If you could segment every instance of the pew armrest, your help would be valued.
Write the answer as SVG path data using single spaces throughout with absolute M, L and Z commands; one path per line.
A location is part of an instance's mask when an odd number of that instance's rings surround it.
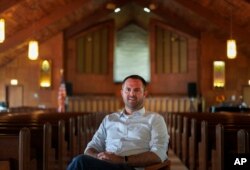
M 144 170 L 170 170 L 170 164 L 171 164 L 170 160 L 165 160 L 164 162 L 160 163 L 159 163 L 145 167 Z

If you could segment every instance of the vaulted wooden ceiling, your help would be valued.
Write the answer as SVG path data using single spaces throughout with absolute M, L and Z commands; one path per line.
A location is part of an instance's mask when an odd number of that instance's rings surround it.
M 52 37 L 56 34 L 63 31 L 66 37 L 70 37 L 78 32 L 83 28 L 104 20 L 110 18 L 114 18 L 117 22 L 117 29 L 131 21 L 136 22 L 142 26 L 147 27 L 149 18 L 153 16 L 162 20 L 172 26 L 193 36 L 199 37 L 200 33 L 208 31 L 214 33 L 217 37 L 225 40 L 229 37 L 230 27 L 230 15 L 232 11 L 233 37 L 236 39 L 241 52 L 250 57 L 250 0 L 7 0 L 5 1 L 0 1 L 0 17 L 6 19 L 6 38 L 4 42 L 0 44 L 0 68 L 9 63 L 18 56 L 23 53 L 27 53 L 27 45 L 29 40 L 33 38 L 37 39 L 41 43 Z M 121 7 L 122 11 L 117 14 L 113 14 L 113 6 L 107 6 L 111 3 L 117 7 Z M 153 10 L 151 14 L 143 13 L 143 7 L 149 7 Z

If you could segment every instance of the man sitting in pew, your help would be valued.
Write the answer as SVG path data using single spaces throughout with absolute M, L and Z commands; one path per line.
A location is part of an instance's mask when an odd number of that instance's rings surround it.
M 153 113 L 145 110 L 144 105 L 144 100 L 147 94 L 146 86 L 147 84 L 143 78 L 137 75 L 132 75 L 124 78 L 122 85 L 121 93 L 125 106 L 123 111 L 114 113 L 106 116 L 103 120 L 99 128 L 87 146 L 84 153 L 74 158 L 67 168 L 69 170 L 82 170 L 86 169 L 97 170 L 140 170 L 144 167 L 165 161 L 167 158 L 167 152 L 169 140 L 168 130 L 163 117 L 159 114 Z

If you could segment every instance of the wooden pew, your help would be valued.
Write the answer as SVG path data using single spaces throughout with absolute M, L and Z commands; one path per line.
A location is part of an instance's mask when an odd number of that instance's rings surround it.
M 224 113 L 219 115 L 218 117 L 214 115 L 208 114 L 196 114 L 190 113 L 183 118 L 183 129 L 179 128 L 178 129 L 178 125 L 173 128 L 172 131 L 176 140 L 181 136 L 182 144 L 180 149 L 176 148 L 177 151 L 181 150 L 182 152 L 181 154 L 186 164 L 187 162 L 190 169 L 194 169 L 200 165 L 199 169 L 205 169 L 210 166 L 211 162 L 209 162 L 211 156 L 208 156 L 211 154 L 205 155 L 210 151 L 205 151 L 212 148 L 206 148 L 209 140 L 209 146 L 211 142 L 216 140 L 211 139 L 211 133 L 216 134 L 212 131 L 215 130 L 215 125 L 221 122 L 226 128 L 226 132 L 231 134 L 231 130 L 235 135 L 235 131 L 239 129 L 239 125 L 246 128 L 249 127 L 249 115 L 243 114 L 235 116 L 237 115 L 228 114 L 230 115 Z M 208 121 L 209 129 L 209 134 L 207 129 L 207 127 L 203 125 L 202 120 Z M 187 136 L 189 136 L 189 143 L 185 143 L 187 140 Z M 179 147 L 177 140 L 174 146 Z M 203 129 L 201 130 L 198 135 L 198 129 Z M 192 128 L 187 130 L 188 126 Z M 187 151 L 190 154 L 187 157 Z M 189 150 L 186 149 L 188 144 Z M 204 137 L 204 134 L 209 135 Z M 172 120 L 177 122 L 179 120 Z M 201 127 L 197 129 L 197 126 Z M 200 154 L 195 154 L 198 152 Z M 178 112 L 177 115 L 180 115 Z M 195 160 L 199 160 L 198 162 Z M 177 117 L 179 116 L 172 116 Z M 189 160 L 186 159 L 189 158 Z
M 80 116 L 77 117 L 77 121 L 78 125 L 77 132 L 75 131 L 76 127 L 75 123 L 71 123 L 75 121 L 73 117 L 69 120 L 70 124 L 69 133 L 69 137 L 68 141 L 66 140 L 65 125 L 65 121 L 63 120 L 59 120 L 58 125 L 58 138 L 57 142 L 58 142 L 57 148 L 53 147 L 52 144 L 52 140 L 54 143 L 54 141 L 51 136 L 52 136 L 53 130 L 57 130 L 56 129 L 52 129 L 52 127 L 50 123 L 46 123 L 44 126 L 44 161 L 44 167 L 47 167 L 47 169 L 51 169 L 55 168 L 61 170 L 62 170 L 66 169 L 67 165 L 72 158 L 77 155 L 83 153 L 83 150 L 86 146 L 89 141 L 90 141 L 96 130 L 97 125 L 93 124 L 93 126 L 87 123 L 87 122 L 91 120 L 93 121 L 97 115 L 93 114 L 91 115 L 93 116 L 88 115 Z M 68 150 L 68 144 L 72 145 L 70 146 Z M 101 114 L 98 115 L 102 116 Z
M 235 153 L 239 153 L 239 150 L 237 148 L 238 143 L 237 142 L 237 134 L 243 127 L 249 130 L 250 130 L 250 125 L 246 125 L 248 126 L 237 124 L 228 126 L 227 124 L 219 124 L 211 126 L 209 126 L 209 122 L 203 121 L 201 127 L 203 129 L 205 129 L 201 131 L 201 140 L 199 143 L 199 169 L 204 170 L 208 169 L 208 167 L 212 167 L 212 170 L 218 170 L 216 169 L 223 170 L 224 168 L 224 162 L 225 158 L 224 157 L 230 154 Z M 249 143 L 245 145 L 249 145 Z
M 245 129 L 241 129 L 237 131 L 237 147 L 238 153 L 249 153 L 250 151 L 249 135 L 249 132 Z
M 4 160 L 0 162 L 3 166 L 0 165 L 0 167 L 5 168 L 6 168 L 6 170 L 14 169 L 25 170 L 36 169 L 36 160 L 31 158 L 30 134 L 30 132 L 28 128 L 22 128 L 19 133 L 20 134 L 4 134 L 0 135 L 0 160 Z
M 93 114 L 83 113 L 85 114 L 80 113 L 74 114 L 76 113 L 68 114 L 64 113 L 62 114 L 54 113 L 28 114 L 23 113 L 10 116 L 10 119 L 7 114 L 1 118 L 0 115 L 0 128 L 12 129 L 10 131 L 18 130 L 20 128 L 24 125 L 28 126 L 34 131 L 36 131 L 36 141 L 39 141 L 43 143 L 42 156 L 42 162 L 41 166 L 38 166 L 38 169 L 65 169 L 67 164 L 71 158 L 80 153 L 82 153 L 87 143 L 92 137 L 106 113 L 99 113 Z M 150 168 L 156 168 L 165 167 L 170 164 L 165 162 L 160 165 L 155 165 Z M 38 144 L 34 145 L 38 147 Z
M 196 119 L 192 119 L 191 121 L 190 130 L 190 136 L 188 142 L 189 140 L 188 149 L 189 154 L 188 158 L 189 156 L 188 166 L 190 170 L 192 170 L 196 169 L 197 165 L 197 144 L 196 146 L 197 142 L 197 123 Z
M 202 121 L 201 124 L 201 128 L 200 132 L 201 134 L 201 138 L 199 142 L 198 143 L 198 165 L 200 170 L 204 170 L 208 169 L 209 165 L 207 164 L 209 164 L 208 159 L 208 152 L 210 152 L 209 149 L 208 145 L 209 139 L 208 139 L 209 134 L 208 129 L 208 122 L 206 121 Z
M 78 154 L 79 153 L 78 151 L 79 149 L 77 143 L 77 136 L 76 131 L 77 133 L 77 127 L 76 122 L 77 118 L 71 117 L 69 120 L 69 148 L 70 152 L 69 154 L 70 158 L 72 158 Z
M 36 149 L 35 154 L 38 158 L 38 166 L 41 170 L 42 166 L 41 160 L 43 162 L 46 157 L 43 156 L 43 148 L 42 150 L 43 142 L 43 127 L 44 123 L 50 122 L 53 130 L 52 141 L 54 142 L 50 145 L 55 149 L 54 153 L 56 157 L 55 160 L 61 162 L 57 165 L 61 167 L 61 169 L 65 169 L 67 162 L 71 158 L 76 155 L 83 152 L 84 145 L 79 142 L 85 140 L 88 135 L 90 138 L 89 130 L 87 130 L 90 125 L 95 127 L 99 126 L 101 120 L 107 113 L 91 113 L 91 116 L 86 113 L 42 113 L 38 112 L 32 113 L 23 113 L 13 113 L 12 115 L 8 115 L 11 113 L 4 114 L 0 116 L 0 133 L 15 133 L 23 127 L 28 126 L 32 133 L 32 138 L 31 143 L 32 147 Z M 67 142 L 67 149 L 70 149 L 66 151 L 58 148 L 66 148 L 66 144 Z M 54 141 L 64 141 L 57 139 L 62 139 L 65 138 L 64 142 L 60 143 Z M 58 124 L 58 122 L 61 119 L 66 122 Z M 79 135 L 83 135 L 82 136 L 81 141 Z M 63 131 L 60 133 L 64 135 L 60 135 L 59 131 Z M 80 121 L 76 121 L 78 117 Z M 50 146 L 49 144 L 45 146 Z
M 171 141 L 175 143 L 173 146 L 174 150 L 177 150 L 174 148 L 180 146 L 180 144 L 176 144 L 175 139 L 176 138 L 180 138 L 180 136 L 184 128 L 181 127 L 183 123 L 184 117 L 191 118 L 189 119 L 196 118 L 200 122 L 203 120 L 208 120 L 210 123 L 215 124 L 222 123 L 230 125 L 231 124 L 237 123 L 244 124 L 248 124 L 249 122 L 250 116 L 248 115 L 240 115 L 240 117 L 234 115 L 228 115 L 228 116 L 224 114 L 222 115 L 200 113 L 173 113 L 172 119 L 173 118 L 172 122 L 173 122 L 171 133 Z M 243 119 L 244 121 L 241 120 Z M 242 116 L 244 117 L 241 117 Z M 239 118 L 241 119 L 238 119 Z
M 58 153 L 57 151 L 58 164 L 59 170 L 65 170 L 69 161 L 70 161 L 69 155 L 70 153 L 68 149 L 68 145 L 69 139 L 67 141 L 66 138 L 65 125 L 65 121 L 63 120 L 59 120 L 58 125 Z
M 47 108 L 37 107 L 25 106 L 21 106 L 19 107 L 12 107 L 8 109 L 9 114 L 10 113 L 17 112 L 32 112 L 36 111 L 47 112 L 56 112 L 57 109 L 55 108 Z
M 216 125 L 216 144 L 215 149 L 212 149 L 212 168 L 210 169 L 215 170 L 224 170 L 224 146 L 223 148 L 224 140 L 224 129 L 222 125 L 221 124 L 217 124 L 219 125 Z
M 231 168 L 226 166 L 229 164 L 226 164 L 227 160 L 226 161 L 226 157 L 230 156 L 230 154 L 239 154 L 248 153 L 249 155 L 249 146 L 250 146 L 248 133 L 250 130 L 249 126 L 248 128 L 247 126 L 246 129 L 241 129 L 241 127 L 235 127 L 233 135 L 234 138 L 237 138 L 237 143 L 230 144 L 230 145 L 234 145 L 233 148 L 237 148 L 236 150 L 232 150 L 228 149 L 228 146 L 224 144 L 229 142 L 232 138 L 231 134 L 228 133 L 228 129 L 223 126 L 224 125 L 219 124 L 217 125 L 216 126 L 216 144 L 215 149 L 212 150 L 212 170 L 221 170 Z M 233 163 L 231 162 L 230 162 L 231 164 Z
M 57 129 L 53 129 L 51 124 L 49 122 L 45 124 L 44 124 L 43 151 L 43 166 L 45 170 L 51 170 L 56 169 L 61 170 L 65 170 L 69 161 L 70 161 L 70 153 L 73 151 L 68 150 L 68 143 L 65 138 L 65 121 L 63 120 L 59 120 L 57 130 L 58 135 L 56 143 L 58 144 L 53 146 L 53 142 L 55 142 L 52 138 L 53 134 L 53 130 L 55 130 Z
M 43 135 L 43 169 L 46 170 L 51 170 L 55 169 L 56 160 L 55 157 L 56 157 L 55 148 L 52 147 L 52 128 L 51 124 L 47 122 L 48 123 L 44 124 Z
M 181 157 L 180 157 L 182 161 L 185 165 L 188 165 L 188 157 L 189 159 L 188 155 L 189 151 L 188 153 L 188 142 L 189 134 L 188 129 L 192 129 L 189 127 L 191 126 L 189 122 L 188 124 L 189 119 L 186 117 L 184 117 L 183 120 L 183 130 L 181 136 Z
M 59 119 L 61 118 L 62 119 L 67 120 L 71 117 L 79 115 L 80 114 L 71 114 L 67 113 L 67 114 L 49 113 L 41 113 L 37 114 L 36 112 L 34 113 L 29 113 L 25 114 L 25 113 L 20 114 L 16 114 L 9 116 L 0 116 L 0 133 L 16 133 L 23 127 L 27 127 L 30 129 L 32 138 L 31 139 L 31 145 L 33 149 L 34 147 L 36 158 L 37 156 L 37 160 L 41 165 L 40 161 L 41 162 L 43 158 L 42 154 L 42 150 L 43 140 L 42 141 L 43 135 L 43 124 L 49 121 L 50 122 L 52 123 L 53 127 L 56 127 Z

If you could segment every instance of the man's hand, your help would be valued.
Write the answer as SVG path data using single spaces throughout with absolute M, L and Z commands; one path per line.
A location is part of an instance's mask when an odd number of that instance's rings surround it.
M 114 153 L 108 152 L 101 152 L 97 154 L 97 158 L 101 160 L 103 160 L 115 163 L 124 163 L 124 157 L 122 156 L 115 155 Z

